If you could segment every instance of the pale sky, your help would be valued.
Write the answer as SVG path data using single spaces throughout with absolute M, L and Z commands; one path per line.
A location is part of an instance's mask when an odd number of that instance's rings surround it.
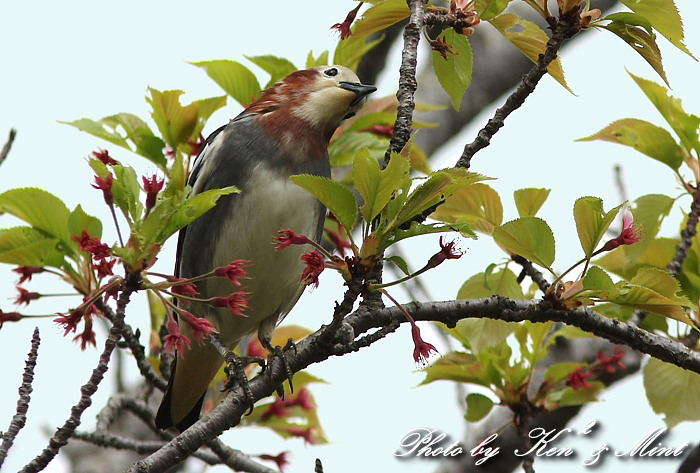
M 100 193 L 90 187 L 93 174 L 84 159 L 99 146 L 144 174 L 156 170 L 142 159 L 56 121 L 87 117 L 96 119 L 119 112 L 131 112 L 147 119 L 146 87 L 185 90 L 184 102 L 224 94 L 213 81 L 188 62 L 215 59 L 245 60 L 242 55 L 272 54 L 286 57 L 302 67 L 309 51 L 333 50 L 338 38 L 328 29 L 355 6 L 352 1 L 260 2 L 254 10 L 234 2 L 135 1 L 112 3 L 81 1 L 59 3 L 43 1 L 3 3 L 0 60 L 5 65 L 0 94 L 0 142 L 12 126 L 19 131 L 11 154 L 0 170 L 0 190 L 34 185 L 58 195 L 71 209 L 80 203 L 88 213 L 104 218 L 106 242 L 115 240 Z M 649 193 L 681 194 L 669 169 L 626 148 L 606 143 L 573 143 L 619 118 L 636 117 L 662 125 L 662 119 L 624 70 L 660 82 L 654 71 L 627 46 L 607 32 L 592 31 L 563 53 L 563 65 L 574 97 L 549 78 L 507 122 L 490 147 L 475 156 L 472 170 L 498 178 L 492 185 L 502 194 L 506 221 L 517 216 L 511 197 L 513 190 L 524 187 L 554 188 L 540 215 L 551 223 L 557 240 L 557 269 L 579 258 L 580 250 L 571 211 L 575 199 L 585 195 L 602 197 L 607 209 L 621 203 L 613 183 L 612 166 L 622 163 L 630 199 Z M 314 458 L 321 457 L 327 472 L 381 471 L 424 472 L 433 470 L 432 460 L 398 460 L 391 455 L 405 433 L 420 426 L 445 432 L 454 441 L 461 439 L 465 423 L 458 412 L 452 383 L 442 382 L 415 389 L 424 376 L 416 372 L 409 329 L 404 327 L 369 349 L 311 367 L 309 371 L 331 383 L 312 387 L 330 445 L 305 447 L 300 439 L 284 441 L 265 429 L 235 429 L 223 437 L 233 447 L 252 454 L 294 451 L 289 473 L 312 472 Z M 13 414 L 25 359 L 33 329 L 38 324 L 42 338 L 27 426 L 20 434 L 5 464 L 5 471 L 17 471 L 45 446 L 43 428 L 63 424 L 102 348 L 81 351 L 48 319 L 6 324 L 0 332 L 0 359 L 4 360 L 0 388 L 0 431 L 5 429 Z M 664 426 L 645 401 L 641 377 L 635 376 L 603 394 L 601 402 L 584 410 L 571 426 L 580 429 L 591 419 L 599 420 L 603 427 L 594 440 L 562 443 L 579 451 L 575 460 L 539 460 L 535 465 L 537 472 L 586 471 L 581 462 L 589 450 L 604 442 L 623 448 L 633 445 L 641 434 Z M 431 271 L 425 279 L 435 300 L 453 299 L 462 281 L 504 257 L 488 238 L 460 242 L 467 255 Z M 659 38 L 667 73 L 675 95 L 682 98 L 686 110 L 700 115 L 700 96 L 696 93 L 700 65 Z M 287 321 L 315 329 L 330 320 L 333 303 L 342 292 L 340 277 L 324 275 L 319 289 L 305 294 Z M 676 462 L 623 461 L 611 458 L 597 471 L 636 472 L 675 471 Z M 489 109 L 436 157 L 445 166 L 454 165 L 461 149 L 491 114 Z M 416 268 L 437 250 L 436 240 L 424 236 L 403 247 Z M 15 274 L 5 265 L 0 266 L 0 309 L 13 311 Z M 109 373 L 83 418 L 83 429 L 94 427 L 94 418 L 114 387 Z M 684 423 L 664 440 L 672 446 L 700 440 L 700 425 Z M 27 313 L 56 312 L 76 305 L 77 297 L 33 302 Z M 148 321 L 144 297 L 139 296 L 129 307 L 127 321 L 147 333 Z M 394 93 L 399 50 L 395 48 L 391 70 L 380 78 L 378 96 Z M 229 106 L 214 114 L 205 130 L 206 135 L 238 113 L 239 107 L 229 98 Z M 67 287 L 42 274 L 25 287 L 42 292 L 65 292 Z M 693 0 L 677 0 L 686 26 L 700 17 L 700 7 Z M 174 259 L 174 243 L 168 243 L 156 268 L 170 273 Z M 700 32 L 688 27 L 686 44 L 696 55 L 700 53 Z M 681 215 L 677 207 L 663 232 L 669 237 L 676 229 Z M 423 336 L 445 353 L 437 334 L 426 324 Z M 59 458 L 45 471 L 60 473 L 67 471 Z M 0 225 L 7 228 L 17 222 L 3 215 Z M 136 381 L 135 368 L 128 358 L 131 379 Z M 421 51 L 421 64 L 430 59 L 426 51 Z M 98 334 L 98 348 L 104 341 L 104 333 Z

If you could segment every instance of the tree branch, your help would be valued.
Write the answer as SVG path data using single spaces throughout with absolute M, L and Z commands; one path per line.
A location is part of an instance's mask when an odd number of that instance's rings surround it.
M 37 326 L 33 333 L 31 344 L 31 348 L 26 361 L 21 385 L 19 389 L 19 397 L 17 404 L 16 412 L 7 430 L 2 436 L 2 443 L 0 446 L 0 469 L 7 455 L 7 454 L 20 430 L 24 427 L 32 391 L 32 384 L 34 377 L 34 371 L 38 356 L 38 350 L 40 343 L 39 330 Z
M 17 133 L 15 129 L 10 129 L 7 140 L 4 145 L 0 151 L 0 164 L 2 164 L 7 157 L 9 153 Z
M 616 343 L 621 343 L 662 360 L 700 374 L 700 354 L 694 352 L 676 341 L 653 334 L 614 319 L 610 319 L 597 314 L 591 310 L 579 308 L 571 311 L 555 310 L 546 302 L 526 300 L 510 300 L 500 297 L 482 299 L 426 303 L 410 303 L 404 306 L 416 320 L 440 321 L 452 327 L 459 320 L 466 318 L 490 318 L 514 322 L 530 321 L 534 322 L 555 321 L 568 323 Z M 192 426 L 157 452 L 132 466 L 129 473 L 142 472 L 154 473 L 164 471 L 193 453 L 209 438 L 213 438 L 239 423 L 248 406 L 243 390 L 237 387 L 227 395 L 222 403 Z M 318 331 L 299 342 L 296 351 L 289 351 L 284 354 L 288 366 L 294 372 L 344 352 L 344 345 L 335 343 L 325 335 L 325 326 Z M 373 329 L 406 322 L 403 312 L 397 307 L 374 310 L 361 308 L 345 318 L 342 333 L 352 332 L 357 336 Z M 271 395 L 287 375 L 281 359 L 275 359 L 265 374 L 257 376 L 248 383 L 255 401 Z
M 71 414 L 62 427 L 60 427 L 49 441 L 49 445 L 41 453 L 21 469 L 19 473 L 34 473 L 43 470 L 59 452 L 60 448 L 64 446 L 80 423 L 82 414 L 92 403 L 91 397 L 95 393 L 107 370 L 111 355 L 121 337 L 124 327 L 125 310 L 131 295 L 138 286 L 137 276 L 129 275 L 118 300 L 116 315 L 113 325 L 110 329 L 108 337 L 105 342 L 105 346 L 97 366 L 93 371 L 87 383 L 81 387 L 81 396 L 79 402 L 71 410 Z
M 456 166 L 469 169 L 472 157 L 480 150 L 488 146 L 492 138 L 504 124 L 504 120 L 514 111 L 522 106 L 527 97 L 533 92 L 539 81 L 546 73 L 550 63 L 556 59 L 559 50 L 565 41 L 580 31 L 578 24 L 579 19 L 578 10 L 575 14 L 562 16 L 553 27 L 553 34 L 548 42 L 544 53 L 539 56 L 538 61 L 522 79 L 518 87 L 507 99 L 504 105 L 496 111 L 494 115 L 479 132 L 475 140 L 466 146 Z
M 399 102 L 397 110 L 397 117 L 394 128 L 394 133 L 391 138 L 389 147 L 385 155 L 385 163 L 389 162 L 391 152 L 400 152 L 409 140 L 412 132 L 412 122 L 415 105 L 415 94 L 417 87 L 416 73 L 417 61 L 417 53 L 421 30 L 424 23 L 424 9 L 423 0 L 410 0 L 411 13 L 408 24 L 405 26 L 403 35 L 404 43 L 397 94 L 396 95 Z

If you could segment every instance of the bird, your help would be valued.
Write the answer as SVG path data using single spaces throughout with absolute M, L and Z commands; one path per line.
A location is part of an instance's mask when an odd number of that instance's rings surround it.
M 192 196 L 211 189 L 237 186 L 242 192 L 220 197 L 215 206 L 179 232 L 174 276 L 181 278 L 191 278 L 238 260 L 246 260 L 247 278 L 241 280 L 243 287 L 238 288 L 225 278 L 204 279 L 195 284 L 201 298 L 225 297 L 240 288 L 248 293 L 248 307 L 243 318 L 235 316 L 226 308 L 219 308 L 199 303 L 179 302 L 196 316 L 206 318 L 215 326 L 221 344 L 231 351 L 245 337 L 256 332 L 263 346 L 269 347 L 274 328 L 294 306 L 304 289 L 301 277 L 304 267 L 301 257 L 304 251 L 303 246 L 293 246 L 278 252 L 272 241 L 281 229 L 290 229 L 318 242 L 321 238 L 326 212 L 324 205 L 308 192 L 292 183 L 289 177 L 300 173 L 331 177 L 328 147 L 331 138 L 342 121 L 355 115 L 376 87 L 363 84 L 350 68 L 332 64 L 293 72 L 266 90 L 237 116 L 211 134 L 194 160 L 188 182 Z M 198 420 L 207 388 L 223 363 L 223 357 L 212 344 L 205 341 L 175 356 L 174 368 L 156 417 L 156 426 L 162 430 L 175 426 L 181 432 Z M 191 339 L 189 324 L 180 322 L 180 331 Z

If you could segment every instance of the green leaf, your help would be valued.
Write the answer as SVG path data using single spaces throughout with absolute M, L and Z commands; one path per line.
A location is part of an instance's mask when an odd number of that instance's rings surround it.
M 92 237 L 102 238 L 102 222 L 97 218 L 89 215 L 85 213 L 80 204 L 70 214 L 68 218 L 68 230 L 71 235 L 81 235 L 83 230 L 87 231 Z
M 458 111 L 460 107 L 461 100 L 471 81 L 473 60 L 471 46 L 466 36 L 457 33 L 454 29 L 450 28 L 441 33 L 437 40 L 445 42 L 453 47 L 455 54 L 448 53 L 446 60 L 441 54 L 436 51 L 432 50 L 432 61 L 434 70 L 440 84 L 450 97 L 453 107 Z
M 175 149 L 181 145 L 187 144 L 197 124 L 198 108 L 197 104 L 191 104 L 183 107 L 180 103 L 180 97 L 184 92 L 180 90 L 159 91 L 150 87 L 149 89 L 151 96 L 146 98 L 152 108 L 151 114 L 167 144 Z
M 521 217 L 530 216 L 535 216 L 546 200 L 552 189 L 536 188 L 526 188 L 514 191 L 514 198 L 518 212 Z
M 683 110 L 681 100 L 668 95 L 668 90 L 662 86 L 652 81 L 647 80 L 628 72 L 649 99 L 654 105 L 678 136 L 683 147 L 688 151 L 694 149 L 697 151 L 700 149 L 700 143 L 698 140 L 698 129 L 700 126 L 700 117 L 687 113 Z
M 451 196 L 430 216 L 434 219 L 447 222 L 470 222 L 475 230 L 490 235 L 495 227 L 501 225 L 503 218 L 503 209 L 500 197 L 494 189 L 485 184 L 478 183 L 460 189 Z
M 489 20 L 492 25 L 532 61 L 537 64 L 539 54 L 544 54 L 549 39 L 547 35 L 540 27 L 533 23 L 522 19 L 518 15 L 511 13 L 505 13 Z M 549 74 L 553 77 L 563 86 L 569 91 L 573 93 L 566 83 L 561 63 L 558 57 L 548 67 Z
M 391 262 L 397 266 L 405 275 L 409 275 L 410 273 L 408 265 L 406 261 L 401 257 L 397 255 L 392 255 L 383 259 L 386 261 Z
M 603 270 L 596 266 L 592 266 L 588 271 L 583 281 L 583 287 L 585 290 L 606 291 L 617 291 L 614 283 L 608 274 Z
M 468 383 L 472 383 L 488 387 L 491 383 L 488 377 L 488 369 L 473 355 L 460 352 L 450 352 L 437 360 L 432 364 L 422 369 L 426 373 L 426 377 L 419 385 L 424 385 L 437 380 L 448 380 Z
M 411 222 L 410 228 L 406 229 L 398 228 L 390 232 L 383 237 L 378 251 L 383 251 L 390 246 L 404 239 L 426 234 L 437 233 L 458 232 L 465 237 L 476 239 L 476 236 L 468 223 L 440 224 L 441 223 L 425 224 L 421 224 L 417 222 Z
M 142 214 L 143 207 L 139 199 L 140 192 L 140 188 L 135 170 L 129 166 L 115 165 L 114 170 L 115 177 L 112 188 L 115 203 L 128 219 L 134 220 L 138 220 Z
M 643 380 L 647 398 L 655 413 L 664 415 L 664 421 L 669 429 L 684 421 L 695 421 L 700 420 L 700 405 L 697 401 L 700 397 L 700 375 L 672 364 L 661 361 L 651 357 L 644 369 Z
M 640 232 L 643 236 L 642 240 L 625 248 L 625 254 L 627 262 L 635 262 L 639 260 L 646 251 L 659 232 L 663 220 L 669 215 L 676 200 L 666 195 L 658 194 L 650 194 L 642 196 L 635 200 L 635 204 L 632 210 L 635 226 L 639 227 Z M 666 264 L 662 265 L 665 269 Z M 670 261 L 670 257 L 666 262 Z
M 150 214 L 143 226 L 143 234 L 147 243 L 155 242 L 162 244 L 173 234 L 198 218 L 216 205 L 218 199 L 222 196 L 241 192 L 234 185 L 219 189 L 212 189 L 195 195 L 186 200 L 183 204 L 177 207 L 173 212 L 166 216 L 160 216 L 154 213 Z M 157 231 L 151 233 L 147 231 L 148 219 L 157 222 Z
M 508 222 L 493 230 L 493 239 L 500 245 L 512 253 L 522 256 L 539 265 L 549 269 L 555 260 L 555 242 L 553 234 L 548 224 L 542 219 L 535 217 L 521 217 L 521 218 Z
M 579 239 L 584 252 L 587 258 L 590 258 L 612 222 L 619 212 L 622 205 L 615 207 L 606 213 L 603 208 L 603 204 L 602 199 L 595 197 L 583 197 L 576 200 L 574 207 L 574 218 L 576 223 Z
M 599 27 L 613 33 L 619 37 L 629 45 L 647 61 L 651 66 L 662 78 L 668 86 L 668 81 L 663 67 L 661 53 L 659 48 L 655 40 L 655 36 L 647 19 L 639 15 L 632 13 L 617 13 L 608 16 L 603 20 L 610 20 L 611 23 L 604 25 L 600 24 Z
M 478 13 L 478 17 L 483 21 L 487 21 L 502 13 L 505 8 L 507 7 L 511 0 L 476 0 L 474 4 L 474 10 Z
M 308 69 L 319 66 L 323 66 L 328 65 L 328 58 L 329 54 L 327 50 L 325 50 L 317 57 L 319 58 L 314 58 L 313 51 L 310 51 L 307 57 L 306 65 L 304 66 Z
M 58 122 L 60 123 L 72 126 L 79 130 L 105 140 L 111 143 L 124 148 L 130 149 L 126 138 L 120 134 L 113 128 L 107 125 L 102 121 L 96 121 L 86 118 L 70 121 L 72 122 L 60 121 Z
M 338 219 L 343 226 L 349 231 L 354 225 L 357 218 L 357 203 L 354 195 L 351 190 L 342 184 L 324 177 L 306 174 L 291 176 L 291 181 L 308 191 L 320 200 Z
M 216 60 L 191 63 L 195 66 L 202 68 L 225 92 L 240 104 L 245 107 L 247 106 L 260 96 L 261 90 L 259 83 L 255 75 L 245 66 L 235 61 L 225 60 Z
M 696 309 L 696 307 L 686 296 L 678 294 L 681 289 L 678 281 L 665 271 L 659 269 L 646 267 L 640 269 L 628 284 L 620 283 L 617 291 L 604 300 L 614 303 L 656 313 L 676 320 L 694 326 L 692 321 L 685 312 L 684 308 Z
M 50 236 L 58 239 L 69 245 L 73 245 L 68 228 L 68 221 L 70 212 L 66 206 L 59 198 L 44 190 L 36 188 L 19 188 L 8 190 L 0 195 L 0 213 L 7 213 L 20 219 L 36 228 L 45 232 Z
M 268 88 L 280 80 L 298 69 L 292 62 L 286 59 L 271 55 L 263 55 L 259 56 L 243 56 L 245 57 L 270 75 L 270 79 L 264 88 Z
M 498 295 L 512 299 L 523 299 L 524 295 L 521 287 L 517 280 L 517 276 L 507 268 L 491 274 L 479 273 L 469 278 L 459 289 L 457 296 L 458 300 L 485 298 Z M 449 332 L 461 339 L 466 339 L 472 350 L 477 353 L 485 348 L 496 345 L 506 339 L 514 330 L 517 324 L 492 319 L 484 318 L 471 318 L 459 320 L 454 329 L 450 329 Z
M 134 144 L 136 153 L 146 158 L 163 169 L 167 168 L 167 162 L 163 154 L 163 148 L 166 146 L 162 139 L 154 135 L 147 123 L 137 116 L 129 113 L 119 113 L 102 119 L 101 122 L 110 128 L 115 130 L 119 127 L 123 128 L 127 138 Z
M 364 204 L 359 208 L 366 222 L 370 222 L 381 212 L 391 199 L 394 194 L 402 185 L 404 181 L 409 175 L 410 165 L 407 159 L 396 153 L 392 153 L 389 163 L 384 170 L 380 172 L 377 160 L 370 155 L 366 149 L 356 155 L 353 170 L 354 185 L 364 200 Z
M 646 18 L 657 31 L 679 49 L 695 59 L 693 55 L 683 43 L 684 38 L 684 34 L 682 21 L 676 6 L 673 0 L 621 0 L 622 3 L 635 12 Z
M 332 167 L 351 165 L 357 153 L 365 149 L 369 150 L 371 155 L 376 159 L 383 159 L 384 154 L 389 143 L 389 138 L 369 132 L 347 132 L 342 134 L 330 144 L 328 150 Z
M 490 398 L 482 394 L 476 393 L 471 393 L 466 397 L 467 411 L 464 418 L 469 422 L 477 422 L 485 417 L 491 410 L 494 404 Z
M 356 71 L 360 61 L 363 56 L 383 41 L 386 36 L 382 34 L 379 38 L 371 40 L 361 41 L 356 41 L 340 40 L 335 50 L 334 54 L 333 63 L 337 65 L 341 65 L 347 67 L 352 70 Z
M 409 195 L 405 204 L 396 217 L 396 225 L 399 225 L 441 201 L 447 199 L 458 190 L 487 178 L 479 174 L 466 171 L 462 169 L 453 168 L 435 172 Z
M 410 9 L 404 0 L 386 0 L 373 6 L 365 11 L 360 19 L 356 21 L 352 29 L 352 34 L 349 38 L 340 41 L 355 42 L 373 33 L 384 29 L 406 18 L 410 15 Z
M 61 243 L 57 238 L 47 237 L 45 233 L 30 227 L 16 227 L 7 229 L 0 229 L 0 262 L 22 266 L 44 266 L 61 267 L 64 263 L 64 254 L 59 248 Z
M 587 141 L 602 140 L 629 146 L 650 157 L 665 164 L 674 170 L 678 170 L 684 159 L 683 151 L 670 133 L 666 130 L 643 120 L 630 118 L 617 120 L 598 132 L 585 138 L 581 138 L 575 141 Z

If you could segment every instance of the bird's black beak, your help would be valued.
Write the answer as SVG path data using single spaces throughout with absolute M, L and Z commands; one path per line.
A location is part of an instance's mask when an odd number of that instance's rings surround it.
M 368 95 L 376 91 L 377 89 L 376 87 L 353 82 L 341 81 L 339 83 L 341 88 L 355 93 L 356 97 L 351 103 L 351 107 L 357 104 L 364 98 Z

